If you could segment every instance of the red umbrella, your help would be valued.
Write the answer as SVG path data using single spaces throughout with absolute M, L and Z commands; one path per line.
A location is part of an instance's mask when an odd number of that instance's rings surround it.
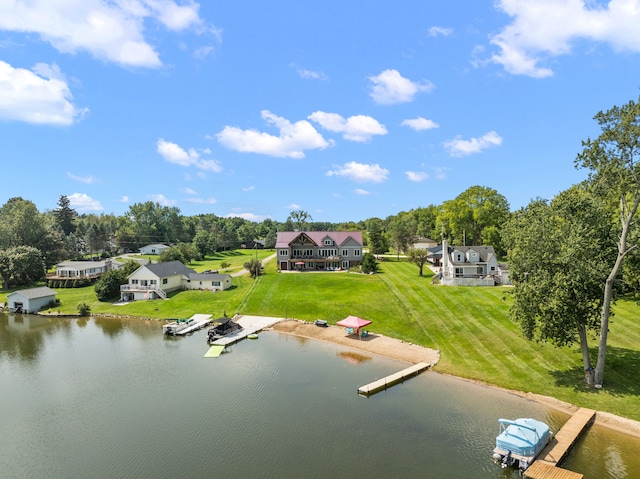
M 357 334 L 361 328 L 366 326 L 372 323 L 372 321 L 364 319 L 354 316 L 349 316 L 342 320 L 337 322 L 336 325 L 348 328 L 354 328 Z

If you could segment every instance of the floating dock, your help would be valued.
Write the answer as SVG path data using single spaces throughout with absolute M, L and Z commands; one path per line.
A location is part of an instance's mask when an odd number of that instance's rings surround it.
M 185 335 L 191 332 L 198 330 L 211 323 L 211 315 L 201 314 L 196 314 L 189 318 L 194 320 L 194 323 L 190 326 L 176 333 L 176 335 Z
M 358 388 L 358 393 L 362 395 L 369 396 L 401 382 L 402 382 L 406 379 L 417 375 L 431 366 L 429 363 L 421 362 L 407 368 L 391 375 Z
M 280 319 L 282 318 L 254 316 L 240 316 L 232 320 L 243 328 L 241 329 L 230 333 L 210 343 L 212 345 L 221 345 L 225 346 L 236 343 L 250 335 L 269 327 L 282 320 Z
M 596 412 L 590 409 L 581 408 L 572 416 L 552 439 L 545 449 L 541 453 L 539 457 L 524 473 L 524 478 L 535 479 L 581 479 L 583 475 L 563 469 L 558 466 L 566 456 L 570 449 L 575 443 L 580 436 L 593 422 L 595 418 Z

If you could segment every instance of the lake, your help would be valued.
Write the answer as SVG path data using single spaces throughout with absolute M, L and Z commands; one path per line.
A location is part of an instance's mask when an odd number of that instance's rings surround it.
M 261 333 L 258 340 L 240 342 L 218 358 L 202 358 L 207 349 L 205 329 L 186 337 L 172 338 L 162 336 L 161 322 L 107 318 L 61 319 L 0 314 L 0 476 L 10 478 L 174 478 L 178 477 L 289 478 L 363 477 L 368 478 L 520 478 L 518 472 L 503 470 L 491 460 L 499 418 L 534 417 L 548 423 L 555 432 L 568 417 L 533 401 L 455 378 L 428 372 L 368 398 L 357 395 L 357 387 L 404 368 L 405 364 L 357 352 L 345 347 L 269 332 Z M 564 465 L 591 478 L 638 478 L 640 440 L 594 425 Z

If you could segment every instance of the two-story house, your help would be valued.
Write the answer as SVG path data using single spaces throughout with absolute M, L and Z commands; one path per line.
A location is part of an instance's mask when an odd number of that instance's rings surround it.
M 491 286 L 501 284 L 509 284 L 508 274 L 504 274 L 504 269 L 499 263 L 497 257 L 492 246 L 448 246 L 446 240 L 442 243 L 440 263 L 441 267 L 441 284 L 446 285 L 479 286 Z
M 198 273 L 194 270 L 187 267 L 178 260 L 160 263 L 150 263 L 139 268 L 128 277 L 128 284 L 121 286 L 121 301 L 132 301 L 146 299 L 166 299 L 167 294 L 174 291 L 190 289 L 214 291 L 222 291 L 231 287 L 232 283 L 230 274 L 204 273 Z
M 316 231 L 314 232 L 278 232 L 276 241 L 277 263 L 280 271 L 331 271 L 348 270 L 362 262 L 363 250 L 362 232 L 350 232 Z

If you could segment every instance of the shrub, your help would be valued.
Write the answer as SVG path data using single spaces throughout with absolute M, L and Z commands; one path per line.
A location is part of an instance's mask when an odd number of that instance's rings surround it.
M 83 302 L 77 305 L 78 312 L 80 316 L 88 316 L 90 312 L 90 306 Z

